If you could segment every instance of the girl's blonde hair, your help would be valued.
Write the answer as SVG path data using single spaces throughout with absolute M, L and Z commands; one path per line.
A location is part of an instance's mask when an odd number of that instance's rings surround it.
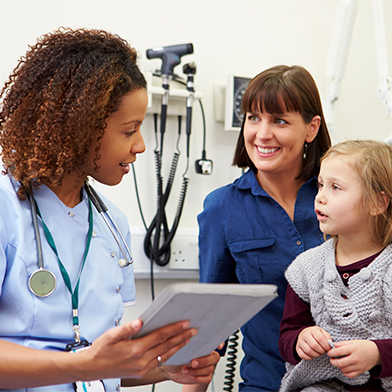
M 347 164 L 351 166 L 356 171 L 360 177 L 362 182 L 364 193 L 364 203 L 377 206 L 379 203 L 381 191 L 387 196 L 389 203 L 386 209 L 381 213 L 375 216 L 373 221 L 372 234 L 373 240 L 381 243 L 385 246 L 392 242 L 392 146 L 380 141 L 370 140 L 350 140 L 338 144 L 331 147 L 323 156 L 321 162 L 329 157 L 338 156 L 344 156 Z

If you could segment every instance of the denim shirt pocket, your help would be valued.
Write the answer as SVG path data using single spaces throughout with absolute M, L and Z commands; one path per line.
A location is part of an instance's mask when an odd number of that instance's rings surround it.
M 270 257 L 264 257 L 273 251 L 273 246 L 275 243 L 275 238 L 271 237 L 266 238 L 250 239 L 243 239 L 236 241 L 232 241 L 229 245 L 230 250 L 236 262 L 237 275 L 240 283 L 268 283 L 275 278 L 282 274 L 282 270 L 277 271 L 275 267 L 270 265 Z

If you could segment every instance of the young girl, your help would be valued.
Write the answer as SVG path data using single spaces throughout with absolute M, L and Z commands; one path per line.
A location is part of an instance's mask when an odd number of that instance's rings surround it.
M 279 342 L 281 354 L 286 361 L 287 371 L 281 385 L 281 391 L 375 391 L 379 390 L 392 391 L 392 328 L 392 258 L 392 147 L 384 143 L 375 141 L 347 141 L 331 148 L 322 159 L 319 177 L 319 190 L 315 200 L 315 208 L 321 231 L 332 237 L 323 244 L 300 255 L 288 268 L 286 275 L 289 284 Z

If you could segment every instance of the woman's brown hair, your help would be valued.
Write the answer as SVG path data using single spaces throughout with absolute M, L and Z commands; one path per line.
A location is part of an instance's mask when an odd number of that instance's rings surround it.
M 36 186 L 45 182 L 59 186 L 65 173 L 76 172 L 81 173 L 89 150 L 94 140 L 102 138 L 108 116 L 117 110 L 125 94 L 138 89 L 146 88 L 146 82 L 136 63 L 138 53 L 119 37 L 104 31 L 83 29 L 75 30 L 61 28 L 56 32 L 42 36 L 35 45 L 30 48 L 25 57 L 22 57 L 1 92 L 0 121 L 0 143 L 6 173 L 11 172 L 16 181 L 20 181 L 19 197 L 24 198 L 25 190 L 29 188 L 32 180 Z M 98 168 L 100 144 L 95 151 L 95 163 Z
M 318 175 L 320 158 L 327 149 L 332 145 L 323 112 L 319 93 L 315 81 L 307 70 L 299 66 L 290 66 L 280 65 L 268 69 L 262 72 L 252 79 L 247 88 L 242 101 L 242 110 L 245 115 L 238 138 L 233 161 L 233 164 L 241 168 L 249 168 L 255 172 L 258 171 L 250 159 L 245 148 L 244 137 L 244 127 L 247 112 L 266 112 L 272 114 L 281 114 L 286 111 L 299 112 L 306 124 L 310 123 L 314 116 L 318 115 L 321 119 L 320 127 L 316 138 L 308 145 L 306 153 L 306 159 L 304 159 L 301 171 L 298 178 L 306 180 Z

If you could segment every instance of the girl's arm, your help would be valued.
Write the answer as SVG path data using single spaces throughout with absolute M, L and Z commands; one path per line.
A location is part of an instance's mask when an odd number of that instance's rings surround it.
M 279 349 L 284 360 L 293 364 L 297 364 L 301 359 L 295 349 L 299 333 L 305 328 L 316 325 L 315 324 L 311 314 L 309 304 L 303 301 L 294 291 L 288 283 L 287 288 L 284 311 L 280 326 Z
M 381 366 L 378 366 L 370 370 L 370 373 L 373 378 L 379 378 L 392 377 L 392 339 L 386 339 L 382 340 L 372 340 L 377 346 L 380 354 L 381 362 Z

